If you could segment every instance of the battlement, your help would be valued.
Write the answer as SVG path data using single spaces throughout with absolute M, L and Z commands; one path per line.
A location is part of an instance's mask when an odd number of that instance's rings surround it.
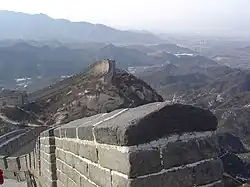
M 30 154 L 36 157 L 30 156 L 27 169 L 32 171 L 41 187 L 79 187 L 83 186 L 108 187 L 160 187 L 171 186 L 175 187 L 179 186 L 222 187 L 223 185 L 222 179 L 223 167 L 221 162 L 218 156 L 220 151 L 218 143 L 214 135 L 217 125 L 216 117 L 209 111 L 187 105 L 176 104 L 171 106 L 166 103 L 152 103 L 135 108 L 119 109 L 110 113 L 100 114 L 86 118 L 76 120 L 62 126 L 52 128 L 42 133 L 37 141 L 36 149 Z

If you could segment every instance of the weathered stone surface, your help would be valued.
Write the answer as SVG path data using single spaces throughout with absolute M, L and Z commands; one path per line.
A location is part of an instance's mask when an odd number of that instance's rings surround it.
M 98 118 L 102 116 L 102 114 L 98 114 L 87 118 L 83 118 L 81 123 L 80 126 L 78 126 L 77 130 L 78 134 L 78 138 L 84 140 L 88 140 L 93 141 L 94 139 L 92 131 L 93 126 L 95 122 L 92 120 L 95 120 L 100 119 Z
M 69 153 L 65 153 L 65 162 L 69 165 L 73 167 L 74 165 L 74 156 L 73 155 Z
M 79 148 L 79 155 L 84 158 L 88 159 L 94 162 L 97 162 L 98 161 L 97 154 L 97 149 L 95 145 L 93 144 L 86 144 L 80 143 L 78 144 Z
M 68 184 L 66 183 L 64 183 L 60 181 L 57 181 L 57 187 L 65 187 L 65 184 Z
M 72 172 L 73 172 L 73 176 L 72 180 L 79 186 L 81 185 L 81 177 L 77 171 L 78 170 L 73 169 Z
M 47 162 L 51 163 L 55 163 L 56 161 L 56 157 L 54 153 L 48 154 L 44 152 L 41 151 L 41 157 L 47 161 Z
M 94 182 L 91 182 L 84 177 L 81 177 L 81 187 L 96 187 L 98 186 L 92 183 Z
M 219 180 L 222 179 L 223 170 L 223 166 L 221 160 L 219 159 L 215 160 L 214 160 L 203 163 L 200 164 L 195 167 L 194 168 L 194 172 L 195 184 L 198 185 L 206 184 L 214 182 Z
M 46 172 L 46 170 L 51 172 L 56 173 L 56 168 L 57 170 L 56 165 L 56 163 L 49 163 L 43 159 L 41 159 L 41 171 L 45 170 Z
M 78 172 L 87 177 L 88 175 L 88 164 L 84 161 L 76 157 L 74 161 L 75 161 L 75 168 Z
M 113 173 L 112 174 L 112 187 L 129 187 L 130 181 L 130 180 L 120 176 Z
M 131 165 L 130 173 L 129 176 L 131 177 L 135 177 L 148 174 L 155 173 L 156 173 L 162 170 L 161 162 L 160 157 L 160 152 L 157 148 L 156 150 L 146 150 L 142 151 L 132 152 L 129 154 L 129 161 Z
M 62 172 L 66 174 L 69 178 L 73 179 L 74 171 L 73 173 L 73 168 L 67 164 L 64 164 L 63 169 L 63 171 Z
M 67 160 L 66 159 L 66 154 L 63 150 L 57 149 L 56 150 L 56 157 L 63 161 Z
M 129 160 L 129 153 L 124 153 L 116 149 L 114 149 L 110 148 L 110 149 L 102 147 L 98 147 L 98 152 L 99 162 L 102 167 L 108 168 L 113 170 L 118 171 L 125 174 L 130 174 L 131 166 Z
M 122 114 L 117 116 L 98 125 L 94 129 L 95 136 L 97 142 L 102 143 L 118 145 L 135 145 L 144 143 L 166 136 L 170 134 L 182 132 L 191 132 L 196 131 L 201 132 L 206 131 L 215 130 L 217 126 L 217 120 L 215 116 L 209 111 L 205 110 L 195 107 L 187 105 L 183 105 L 179 104 L 169 105 L 165 103 L 153 103 L 145 105 L 139 107 L 130 109 Z
M 70 152 L 76 155 L 79 155 L 79 144 L 77 142 L 73 141 L 69 141 L 68 143 L 69 149 Z
M 193 176 L 192 169 L 188 168 L 184 168 L 186 169 L 182 169 L 165 173 L 150 176 L 143 178 L 132 179 L 130 182 L 130 186 L 133 187 L 193 187 L 194 185 L 193 180 Z
M 58 159 L 56 159 L 56 163 L 57 169 L 61 170 L 62 172 L 63 168 L 63 164 L 64 165 L 62 161 Z
M 89 179 L 99 186 L 107 187 L 111 187 L 111 172 L 107 170 L 102 169 L 96 166 L 97 165 L 89 164 Z
M 67 183 L 67 177 L 68 179 L 67 175 L 62 172 L 58 170 L 57 171 L 57 177 L 59 181 L 66 185 Z
M 55 138 L 55 146 L 58 148 L 62 149 L 63 147 L 63 139 L 59 138 Z
M 19 171 L 21 167 L 19 157 L 8 157 L 7 159 L 6 157 L 7 163 L 7 167 L 8 171 Z
M 67 180 L 68 184 L 67 182 L 67 187 L 78 187 L 76 183 L 71 179 L 70 178 Z
M 215 138 L 211 137 L 210 138 L 200 139 L 194 139 L 190 140 L 187 142 L 176 142 L 167 144 L 167 145 L 163 150 L 163 158 L 164 168 L 166 169 L 178 166 L 190 164 L 198 161 L 210 158 L 216 158 L 219 154 L 219 147 L 218 143 Z
M 119 151 L 115 149 L 108 149 L 106 148 L 98 147 L 98 152 L 99 162 L 101 166 L 117 171 L 118 171 L 127 175 L 130 177 L 134 177 L 152 173 L 158 172 L 162 170 L 161 162 L 160 157 L 160 152 L 158 149 L 152 150 L 146 150 L 127 153 L 124 153 Z
M 76 131 L 77 127 L 81 126 L 86 120 L 87 119 L 82 118 L 84 119 L 81 119 L 75 120 L 64 125 L 60 127 L 61 131 L 58 132 L 61 132 L 61 137 L 74 138 L 78 137 L 77 136 L 77 132 Z

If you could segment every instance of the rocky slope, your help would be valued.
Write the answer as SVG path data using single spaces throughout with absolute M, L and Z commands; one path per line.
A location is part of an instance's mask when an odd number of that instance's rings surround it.
M 250 81 L 249 77 L 250 73 L 248 70 L 244 70 L 222 66 L 217 64 L 205 67 L 194 62 L 187 62 L 186 64 L 174 63 L 174 61 L 161 68 L 154 71 L 140 73 L 139 77 L 146 81 L 162 95 L 163 95 L 164 99 L 173 102 L 192 104 L 204 108 L 212 110 L 216 116 L 219 124 L 217 132 L 220 133 L 220 143 L 225 155 L 221 155 L 225 166 L 225 170 L 236 179 L 241 182 L 248 181 L 250 178 L 249 150 L 250 140 L 249 136 L 250 132 L 250 117 L 249 113 L 250 103 Z M 246 147 L 246 149 L 240 141 L 241 139 Z M 242 161 L 242 155 L 246 158 Z
M 35 121 L 32 117 L 36 116 L 37 117 L 36 121 L 43 124 L 50 125 L 63 123 L 102 112 L 109 112 L 119 108 L 132 107 L 136 107 L 147 103 L 163 101 L 163 98 L 152 89 L 148 84 L 125 71 L 118 69 L 116 69 L 114 61 L 108 60 L 104 60 L 94 64 L 87 69 L 84 73 L 80 73 L 41 90 L 40 90 L 29 95 L 29 103 L 21 107 L 24 111 L 31 113 L 30 120 Z M 11 118 L 9 109 L 4 111 L 8 111 L 8 116 Z M 13 109 L 13 113 L 16 117 L 16 110 Z

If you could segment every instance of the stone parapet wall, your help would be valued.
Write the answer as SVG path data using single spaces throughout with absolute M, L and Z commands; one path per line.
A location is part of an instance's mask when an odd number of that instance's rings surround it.
M 124 146 L 115 146 L 95 143 L 91 141 L 85 141 L 77 139 L 65 138 L 56 137 L 55 141 L 56 147 L 56 161 L 58 182 L 59 186 L 70 186 L 72 182 L 76 186 L 83 186 L 86 184 L 96 186 L 124 187 L 131 186 L 139 187 L 150 186 L 205 186 L 209 184 L 212 186 L 222 186 L 221 180 L 223 168 L 220 160 L 217 158 L 218 148 L 217 142 L 214 141 L 212 132 L 194 133 L 180 135 L 179 137 L 170 137 L 146 144 L 128 147 Z
M 37 174 L 38 168 L 39 145 L 39 141 L 36 142 L 36 138 L 38 137 L 41 132 L 45 130 L 45 126 L 40 128 L 31 129 L 25 130 L 17 130 L 12 132 L 5 135 L 0 138 L 3 141 L 0 148 L 0 166 L 4 171 L 4 175 L 6 178 L 13 179 L 20 181 L 26 181 L 25 172 L 30 171 L 35 174 Z
M 41 170 L 39 180 L 43 187 L 82 187 L 80 186 L 93 187 L 163 187 L 167 186 L 180 187 L 186 186 L 223 187 L 222 179 L 223 167 L 218 155 L 220 151 L 217 140 L 214 136 L 214 131 L 217 125 L 217 121 L 211 112 L 190 106 L 182 105 L 166 105 L 166 103 L 154 103 L 131 109 L 122 109 L 106 114 L 100 114 L 71 122 L 60 127 L 49 130 L 41 134 L 40 140 Z

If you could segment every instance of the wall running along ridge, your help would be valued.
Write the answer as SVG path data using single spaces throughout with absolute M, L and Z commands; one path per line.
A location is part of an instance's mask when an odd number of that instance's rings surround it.
M 38 139 L 36 148 L 28 159 L 27 168 L 31 174 L 30 183 L 35 181 L 37 186 L 46 187 L 156 187 L 191 187 L 195 186 L 204 187 L 223 187 L 222 179 L 223 167 L 218 155 L 220 150 L 218 143 L 214 135 L 217 125 L 216 117 L 209 111 L 203 110 L 192 106 L 176 104 L 174 105 L 168 105 L 165 103 L 152 103 L 135 108 L 127 109 L 120 109 L 109 113 L 97 115 L 73 121 L 60 127 L 54 127 L 42 133 Z

